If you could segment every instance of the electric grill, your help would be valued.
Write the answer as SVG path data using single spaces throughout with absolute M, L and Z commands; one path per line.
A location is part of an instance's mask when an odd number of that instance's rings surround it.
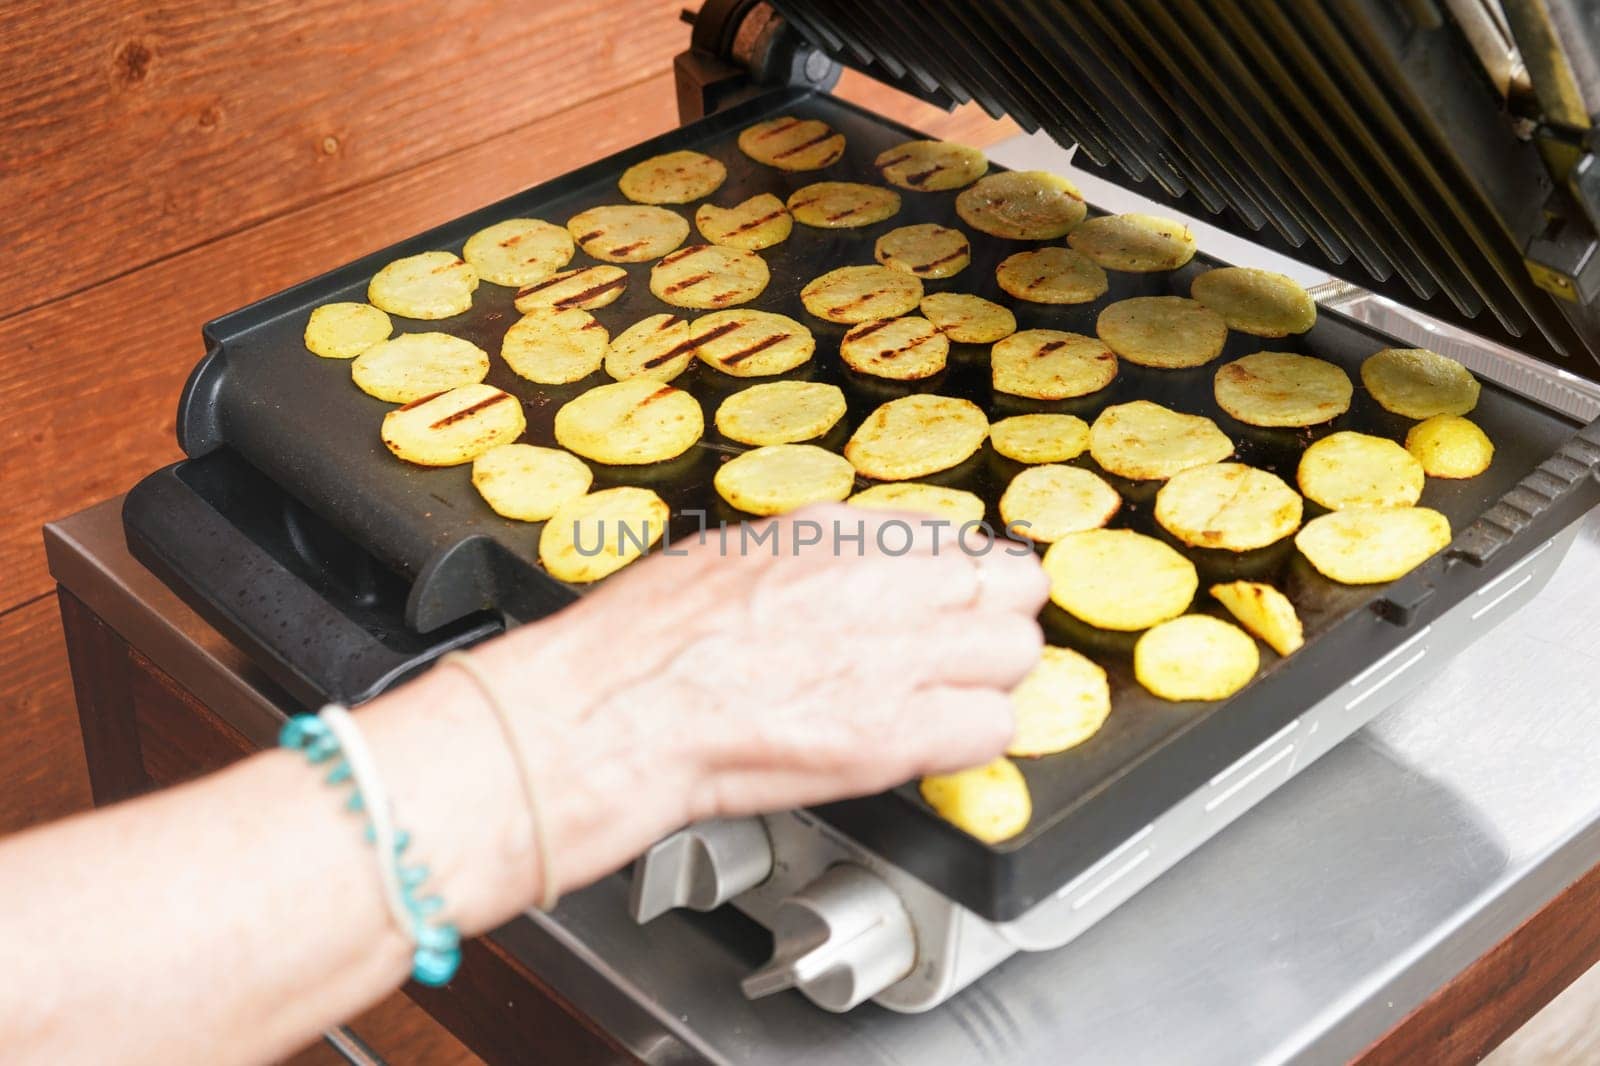
M 539 527 L 500 519 L 478 497 L 462 471 L 407 468 L 378 442 L 383 405 L 350 387 L 344 362 L 311 357 L 300 340 L 311 307 L 363 296 L 370 276 L 392 258 L 461 244 L 472 231 L 509 216 L 566 217 L 620 197 L 614 183 L 626 166 L 665 151 L 694 147 L 728 166 L 720 203 L 824 180 L 877 181 L 870 160 L 917 133 L 826 95 L 844 62 L 940 104 L 970 100 L 1078 146 L 1077 164 L 1390 296 L 1400 304 L 1516 344 L 1529 355 L 1481 355 L 1472 368 L 1488 379 L 1474 417 L 1498 446 L 1490 471 L 1466 482 L 1429 481 L 1422 502 L 1446 513 L 1458 535 L 1448 550 L 1389 586 L 1342 587 L 1316 575 L 1287 542 L 1246 555 L 1190 550 L 1204 583 L 1244 576 L 1278 583 L 1301 611 L 1308 644 L 1286 660 L 1265 652 L 1260 675 L 1230 701 L 1177 705 L 1153 699 L 1131 679 L 1131 636 L 1091 630 L 1051 607 L 1042 617 L 1049 639 L 1090 651 L 1111 674 L 1114 713 L 1099 735 L 1074 750 L 1023 764 L 1036 811 L 1023 835 L 987 846 L 937 819 L 910 788 L 806 811 L 696 825 L 657 844 L 635 866 L 632 911 L 641 922 L 672 908 L 734 905 L 774 932 L 774 958 L 744 983 L 751 996 L 795 986 L 824 1008 L 843 1011 L 867 999 L 904 1012 L 933 1007 L 1010 954 L 1065 944 L 1535 593 L 1563 555 L 1578 518 L 1599 501 L 1600 427 L 1574 374 L 1597 377 L 1591 133 L 1575 119 L 1599 36 L 1527 58 L 1536 93 L 1517 98 L 1515 74 L 1497 82 L 1471 4 L 1294 4 L 798 3 L 709 0 L 693 23 L 693 47 L 676 61 L 683 127 L 208 323 L 206 355 L 185 387 L 177 425 L 187 460 L 152 475 L 130 492 L 123 517 L 132 551 L 304 703 L 365 701 L 452 649 L 549 613 L 579 595 L 533 563 Z M 875 405 L 913 390 L 969 397 L 997 418 L 1032 409 L 1092 416 L 1105 405 L 1142 397 L 1215 418 L 1238 444 L 1240 460 L 1292 477 L 1306 434 L 1239 426 L 1214 407 L 1210 367 L 1173 373 L 1126 365 L 1112 387 L 1076 401 L 1046 405 L 991 394 L 984 348 L 955 344 L 944 375 L 905 385 L 852 375 L 835 356 L 844 329 L 806 316 L 797 289 L 822 269 L 870 259 L 873 239 L 889 228 L 924 221 L 954 222 L 954 193 L 911 194 L 893 220 L 857 232 L 807 229 L 765 253 L 774 282 L 751 306 L 793 315 L 813 327 L 819 355 L 797 374 L 841 385 L 850 411 L 823 444 L 835 447 Z M 710 486 L 719 461 L 739 448 L 713 431 L 683 458 L 647 468 L 596 468 L 596 486 L 647 484 L 673 504 L 672 535 L 694 535 L 699 513 L 738 521 Z M 822 172 L 788 175 L 754 164 L 733 145 L 741 128 L 781 113 L 822 119 L 847 136 L 846 158 Z M 1105 301 L 1186 290 L 1194 274 L 1216 264 L 1205 257 L 1170 275 L 1112 274 L 1112 292 L 1092 306 L 1015 306 L 1020 325 L 1088 332 Z M 1269 344 L 1356 369 L 1374 350 L 1404 343 L 1324 304 L 1312 332 Z M 515 317 L 511 290 L 482 285 L 469 312 L 442 324 L 396 320 L 400 331 L 445 328 L 492 352 Z M 554 410 L 593 383 L 535 387 L 495 362 L 489 381 L 523 398 L 531 442 L 550 443 Z M 1033 244 L 972 235 L 973 265 L 926 288 L 998 297 L 992 271 L 1003 256 Z M 988 450 L 931 480 L 975 490 L 991 507 L 1018 466 Z M 659 306 L 640 265 L 620 301 L 596 314 L 614 333 Z M 1400 437 L 1408 425 L 1359 391 L 1350 411 L 1328 427 Z M 1111 479 L 1125 497 L 1126 524 L 1150 533 L 1155 486 Z M 681 381 L 710 412 L 739 383 L 695 366 Z M 1588 17 L 1551 2 L 1507 5 L 1519 42 L 1542 17 Z M 1541 107 L 1547 70 L 1568 75 L 1565 111 Z M 1259 339 L 1231 334 L 1223 361 L 1264 346 Z

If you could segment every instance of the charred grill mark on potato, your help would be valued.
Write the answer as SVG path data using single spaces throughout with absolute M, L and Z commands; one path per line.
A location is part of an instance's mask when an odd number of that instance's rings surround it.
M 648 242 L 645 240 L 639 240 L 614 248 L 608 253 L 612 257 L 619 257 L 630 253 L 644 246 Z
M 603 235 L 605 231 L 603 228 L 590 231 L 578 237 L 576 241 L 580 244 L 585 244 Z
M 442 390 L 437 392 L 424 396 L 403 405 L 397 410 L 404 411 L 409 411 L 438 397 L 444 395 L 447 390 Z
M 570 309 L 612 290 L 623 288 L 627 285 L 628 280 L 625 276 L 581 291 L 572 295 L 560 298 L 552 305 L 558 309 Z
M 679 391 L 671 386 L 663 386 L 640 401 L 639 406 L 641 408 L 673 394 Z
M 712 246 L 701 244 L 681 249 L 662 258 L 658 263 L 657 267 L 664 267 L 680 261 L 690 256 L 708 251 Z
M 831 130 L 827 130 L 820 135 L 809 140 L 775 153 L 773 159 L 786 158 L 830 139 L 836 135 Z
M 719 361 L 725 365 L 731 366 L 743 361 L 777 344 L 791 339 L 791 334 L 775 334 L 762 339 L 746 349 L 723 357 Z
M 961 249 L 924 264 L 913 265 L 912 270 L 916 273 L 925 273 L 947 263 L 969 255 L 971 250 L 964 245 Z
M 1042 344 L 1034 353 L 1034 357 L 1043 357 L 1051 352 L 1066 346 L 1067 342 L 1060 340 L 1054 340 Z
M 891 319 L 885 319 L 862 324 L 851 329 L 846 335 L 845 340 L 860 340 L 890 325 L 894 321 Z
M 930 178 L 948 168 L 941 164 L 905 176 L 905 180 L 909 185 L 920 186 Z
M 741 224 L 728 231 L 729 235 L 736 234 L 755 228 L 782 216 L 785 212 L 780 209 Z
M 876 164 L 880 170 L 888 168 L 911 158 L 911 153 L 905 153 L 886 160 L 881 160 Z
M 472 416 L 489 407 L 507 400 L 515 400 L 515 397 L 508 393 L 502 392 L 497 395 L 478 402 L 458 411 L 448 415 L 432 423 L 430 429 L 441 429 Z
M 677 293 L 713 277 L 712 272 L 702 272 L 664 286 L 663 291 L 667 293 Z
M 771 127 L 756 136 L 756 140 L 764 140 L 793 128 L 801 124 L 802 120 L 795 118 L 791 118 L 787 120 L 780 120 L 779 124 Z

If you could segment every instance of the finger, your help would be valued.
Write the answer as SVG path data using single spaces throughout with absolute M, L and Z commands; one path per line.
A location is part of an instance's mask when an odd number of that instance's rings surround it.
M 993 688 L 977 686 L 935 685 L 922 687 L 908 696 L 903 711 L 906 726 L 901 732 L 899 749 L 904 757 L 883 788 L 917 776 L 952 772 L 986 763 L 1002 754 L 1014 734 L 1015 722 L 1009 694 Z
M 863 558 L 874 556 L 899 557 L 960 552 L 956 541 L 960 527 L 947 519 L 927 513 L 894 511 L 850 506 L 845 504 L 810 505 L 778 521 L 791 527 L 803 550 L 812 550 L 827 555 Z
M 974 593 L 971 601 L 975 609 L 987 612 L 1016 612 L 1031 618 L 1041 610 L 1049 596 L 1050 584 L 1037 556 L 1016 543 L 1002 539 L 996 541 L 990 550 L 981 555 L 972 555 Z
M 961 612 L 931 615 L 903 626 L 868 632 L 851 641 L 862 674 L 875 674 L 910 685 L 937 684 L 984 686 L 1009 691 L 1037 665 L 1044 640 L 1037 620 L 1012 613 Z
M 932 614 L 970 605 L 977 590 L 971 559 L 951 554 L 869 555 L 861 558 L 848 553 L 820 560 L 781 559 L 758 575 L 750 599 L 752 617 L 758 625 L 781 624 L 820 624 L 832 627 L 914 622 Z

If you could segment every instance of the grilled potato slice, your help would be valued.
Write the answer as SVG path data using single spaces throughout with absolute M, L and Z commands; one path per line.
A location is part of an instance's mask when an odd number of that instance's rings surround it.
M 562 384 L 578 381 L 599 369 L 607 353 L 609 338 L 604 326 L 585 311 L 575 308 L 560 310 L 546 308 L 532 311 L 511 326 L 503 339 L 501 356 L 510 368 L 521 377 L 540 384 Z
M 1036 329 L 1018 332 L 996 343 L 991 352 L 992 383 L 995 390 L 1003 393 L 1037 399 L 1056 400 L 1088 395 L 1108 386 L 1117 376 L 1116 356 L 1097 338 L 1054 330 Z
M 988 423 L 981 409 L 970 401 L 929 394 L 916 394 L 887 402 L 872 412 L 847 443 L 844 454 L 858 472 L 873 479 L 895 481 L 913 479 L 958 465 L 979 449 L 987 435 Z
M 1174 296 L 1131 297 L 1109 305 L 1097 316 L 1096 333 L 1119 357 L 1138 365 L 1163 369 L 1178 369 L 1202 366 L 1221 354 L 1227 337 L 1227 324 L 1220 315 L 1195 300 Z
M 1210 270 L 1198 276 L 1191 285 L 1191 296 L 1222 316 L 1230 329 L 1263 337 L 1280 337 L 1307 332 L 1316 322 L 1316 305 L 1304 288 L 1286 275 L 1253 268 L 1227 267 Z
M 1418 507 L 1354 507 L 1320 516 L 1307 523 L 1296 537 L 1296 546 L 1318 572 L 1334 581 L 1346 584 L 1368 584 L 1396 580 L 1448 545 L 1452 535 L 1447 517 L 1435 510 Z
M 480 282 L 476 271 L 466 260 L 449 252 L 430 251 L 396 260 L 381 268 L 369 283 L 368 300 L 375 307 L 398 316 L 415 319 L 434 320 L 452 317 L 470 309 L 473 293 Z
M 1088 445 L 1089 427 L 1082 419 L 1072 415 L 1052 414 L 1025 414 L 1004 419 L 990 426 L 990 440 L 996 452 L 1008 458 L 1025 463 L 1051 463 L 1064 462 L 1081 454 Z
M 1027 468 L 1012 480 L 1000 499 L 999 510 L 1006 527 L 1038 543 L 1052 543 L 1069 534 L 1104 527 L 1121 507 L 1120 494 L 1099 476 L 1085 469 L 1064 465 L 1048 464 Z
M 753 251 L 757 251 L 779 244 L 791 235 L 793 220 L 782 201 L 770 193 L 764 193 L 752 197 L 731 208 L 725 208 L 709 203 L 701 205 L 696 211 L 695 222 L 702 236 L 713 244 Z
M 859 183 L 829 181 L 803 186 L 789 197 L 786 206 L 795 221 L 805 225 L 821 228 L 856 228 L 871 225 L 891 217 L 900 210 L 900 196 L 891 189 Z
M 515 310 L 525 314 L 541 308 L 595 310 L 613 303 L 628 287 L 628 275 L 624 269 L 610 265 L 598 265 L 563 271 L 519 290 L 514 299 Z
M 580 212 L 568 221 L 567 229 L 582 250 L 594 258 L 609 262 L 642 262 L 659 258 L 679 247 L 688 236 L 689 224 L 682 216 L 666 208 L 646 205 L 603 205 Z
M 815 338 L 807 327 L 789 317 L 771 312 L 741 309 L 714 313 L 695 320 L 690 329 L 696 357 L 715 370 L 737 377 L 753 377 L 779 374 L 800 366 L 811 358 L 815 348 Z
M 1042 651 L 1040 662 L 1012 692 L 1011 698 L 1016 724 L 1014 736 L 1006 750 L 1007 755 L 1015 757 L 1036 757 L 1062 752 L 1086 741 L 1102 727 L 1111 710 L 1110 692 L 1106 672 L 1082 654 L 1064 647 L 1046 646 Z
M 594 388 L 559 408 L 554 421 L 554 435 L 559 444 L 578 455 L 607 465 L 628 465 L 660 462 L 679 456 L 700 439 L 704 426 L 700 405 L 690 394 L 658 381 L 635 378 Z
M 849 497 L 847 503 L 864 508 L 928 514 L 958 528 L 982 522 L 986 511 L 983 501 L 976 495 L 968 491 L 917 482 L 892 482 L 872 486 Z
M 1191 546 L 1241 552 L 1264 547 L 1294 533 L 1300 526 L 1303 508 L 1301 496 L 1274 474 L 1239 463 L 1225 462 L 1191 468 L 1173 475 L 1157 493 L 1154 511 L 1157 521 L 1180 541 Z
M 1360 369 L 1363 383 L 1378 403 L 1389 411 L 1409 418 L 1424 419 L 1437 415 L 1466 415 L 1476 406 L 1480 391 L 1480 384 L 1468 369 L 1447 357 L 1426 349 L 1383 349 L 1365 360 Z
M 386 447 L 400 459 L 419 465 L 439 467 L 463 464 L 494 448 L 514 441 L 526 428 L 521 402 L 514 396 L 489 385 L 476 382 L 420 399 L 386 413 L 380 435 Z
M 675 306 L 703 309 L 716 309 L 747 302 L 758 296 L 767 286 L 770 276 L 766 262 L 756 253 L 715 245 L 696 245 L 679 250 L 661 259 L 651 270 L 650 289 L 660 299 Z
M 957 274 L 970 263 L 970 243 L 961 231 L 931 223 L 899 227 L 878 238 L 875 244 L 875 258 L 880 264 L 924 278 L 945 278 Z
M 895 380 L 917 380 L 929 377 L 945 369 L 950 341 L 926 319 L 918 317 L 903 317 L 862 323 L 851 327 L 840 343 L 840 354 L 843 361 L 858 372 Z
M 960 193 L 956 201 L 957 214 L 973 228 L 997 237 L 1022 240 L 1047 240 L 1061 237 L 1084 219 L 1086 208 L 1082 194 L 1073 183 L 1061 176 L 1041 171 L 1013 171 L 987 175 Z
M 1030 251 L 1019 252 L 1002 261 L 996 272 L 997 282 L 1004 291 L 1021 300 L 1047 304 L 1071 304 L 1091 302 L 1108 291 L 1108 281 L 1104 271 L 1089 258 L 1069 248 L 1051 246 Z
M 1102 468 L 1115 475 L 1135 480 L 1164 480 L 1183 470 L 1224 460 L 1234 453 L 1232 441 L 1208 418 L 1176 412 L 1149 401 L 1139 400 L 1105 408 L 1090 427 L 1089 453 Z
M 821 169 L 838 160 L 844 152 L 846 138 L 821 121 L 784 116 L 755 124 L 740 133 L 738 143 L 740 150 L 758 162 L 791 172 Z
M 1207 615 L 1186 615 L 1155 626 L 1140 637 L 1134 648 L 1134 668 L 1137 681 L 1158 698 L 1173 701 L 1215 701 L 1230 697 L 1248 684 L 1259 668 L 1259 652 L 1253 639 L 1237 626 Z
M 1262 350 L 1219 367 L 1214 379 L 1214 395 L 1219 405 L 1231 416 L 1248 424 L 1265 427 L 1300 427 L 1325 423 L 1348 410 L 1354 389 L 1344 370 L 1334 364 L 1308 356 Z
M 735 457 L 721 466 L 714 477 L 714 486 L 723 499 L 736 508 L 754 514 L 766 516 L 783 514 L 811 503 L 845 500 L 853 487 L 855 473 L 849 462 L 832 452 L 812 444 L 781 444 L 756 448 Z
M 933 140 L 909 141 L 884 151 L 873 161 L 885 180 L 896 186 L 915 191 L 948 191 L 966 186 L 983 176 L 989 166 L 982 151 L 960 144 Z
M 1069 245 L 1105 269 L 1125 272 L 1144 273 L 1175 270 L 1187 264 L 1196 252 L 1196 241 L 1188 226 L 1180 222 L 1147 214 L 1129 213 L 1088 218 L 1068 234 Z
M 873 265 L 836 268 L 808 282 L 801 290 L 801 299 L 808 312 L 829 321 L 851 324 L 895 317 L 908 312 L 917 306 L 923 295 L 922 284 L 916 277 L 882 266 Z
M 691 202 L 708 196 L 723 184 L 727 174 L 725 166 L 718 160 L 697 151 L 679 150 L 647 159 L 626 169 L 618 182 L 619 189 L 627 199 L 644 204 L 679 204 Z
M 539 544 L 539 561 L 555 579 L 575 583 L 586 583 L 602 579 L 641 556 L 662 537 L 671 509 L 654 491 L 635 487 L 617 487 L 578 497 L 559 506 L 542 531 Z
M 694 346 L 690 338 L 690 322 L 686 319 L 669 313 L 648 316 L 613 338 L 604 356 L 604 365 L 607 373 L 615 379 L 620 380 L 637 377 L 664 382 L 672 381 L 691 364 L 694 358 Z
M 1492 462 L 1494 447 L 1487 435 L 1474 423 L 1457 415 L 1435 415 L 1413 426 L 1407 434 L 1404 448 L 1421 463 L 1426 476 L 1454 479 L 1472 478 L 1485 471 Z
M 1016 318 L 1008 308 L 974 295 L 944 292 L 927 294 L 920 302 L 920 311 L 954 343 L 992 343 L 1016 332 Z
M 1423 466 L 1404 448 L 1389 439 L 1344 430 L 1313 443 L 1303 454 L 1297 472 L 1298 483 L 1305 496 L 1333 511 L 1353 507 L 1400 507 L 1414 505 L 1420 497 L 1425 481 Z
M 923 777 L 919 789 L 921 796 L 937 814 L 966 833 L 986 843 L 995 844 L 1015 836 L 1025 829 L 1032 816 L 1031 798 L 1024 778 L 1016 766 L 1002 756 L 985 765 L 953 773 Z
M 1243 628 L 1270 646 L 1282 657 L 1291 654 L 1304 644 L 1303 628 L 1292 604 L 1279 590 L 1267 584 L 1242 580 L 1211 586 L 1210 593 L 1239 623 Z
M 482 280 L 503 286 L 522 287 L 547 279 L 566 266 L 574 254 L 574 242 L 566 229 L 538 219 L 510 219 L 490 226 L 470 236 L 464 245 L 463 256 Z
M 407 403 L 461 386 L 481 382 L 489 374 L 488 354 L 470 342 L 446 333 L 428 332 L 401 335 L 374 345 L 355 358 L 351 365 L 352 380 L 364 392 L 386 402 Z
M 804 442 L 821 436 L 834 426 L 847 411 L 844 393 L 835 385 L 800 381 L 779 381 L 751 386 L 726 398 L 715 411 L 715 425 L 724 436 L 742 443 L 759 446 Z
M 311 312 L 304 334 L 305 345 L 313 353 L 324 358 L 351 359 L 391 336 L 393 329 L 391 320 L 385 312 L 368 304 L 355 302 L 338 302 L 319 306 Z
M 1053 543 L 1043 557 L 1043 565 L 1051 583 L 1051 599 L 1062 609 L 1093 627 L 1118 631 L 1139 631 L 1182 614 L 1190 606 L 1199 584 L 1196 570 L 1188 559 L 1160 540 L 1125 529 L 1097 529 L 1070 534 Z
M 501 445 L 479 455 L 473 462 L 471 477 L 473 485 L 496 513 L 510 519 L 532 522 L 548 519 L 563 504 L 587 493 L 593 481 L 592 472 L 580 459 L 563 450 L 518 443 Z

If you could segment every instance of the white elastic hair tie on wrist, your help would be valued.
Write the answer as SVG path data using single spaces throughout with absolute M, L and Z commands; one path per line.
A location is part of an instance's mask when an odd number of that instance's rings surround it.
M 337 740 L 373 830 L 374 845 L 378 850 L 378 869 L 385 902 L 397 926 L 407 938 L 414 941 L 413 920 L 398 878 L 397 836 L 391 803 L 368 747 L 353 717 L 343 706 L 330 704 L 321 709 L 319 716 Z

